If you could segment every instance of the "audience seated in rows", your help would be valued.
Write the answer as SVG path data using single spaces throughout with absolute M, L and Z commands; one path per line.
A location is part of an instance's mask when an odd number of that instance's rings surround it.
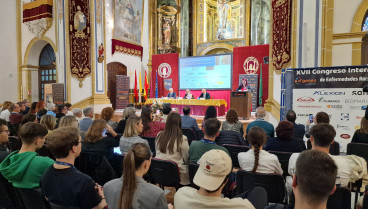
M 166 200 L 164 191 L 158 187 L 150 183 L 146 183 L 143 177 L 148 171 L 151 163 L 151 155 L 150 148 L 146 144 L 138 143 L 133 145 L 130 151 L 125 156 L 123 164 L 123 174 L 122 178 L 118 178 L 107 182 L 104 186 L 104 192 L 109 209 L 120 209 L 143 208 L 152 208 L 161 209 L 174 208 L 171 204 L 168 205 Z
M 44 115 L 41 117 L 40 124 L 42 125 L 46 128 L 47 128 L 48 132 L 47 136 L 48 135 L 54 130 L 56 123 L 56 118 L 54 116 L 50 115 Z
M 142 133 L 143 129 L 142 119 L 134 115 L 135 116 L 130 116 L 127 120 L 124 133 L 120 140 L 120 149 L 122 154 L 124 155 L 130 150 L 133 145 L 137 143 L 141 143 L 145 144 L 149 147 L 149 144 L 147 140 L 142 139 L 142 138 L 138 136 Z
M 233 109 L 230 108 L 227 112 L 226 115 L 226 122 L 225 120 L 222 124 L 222 131 L 224 131 L 229 130 L 238 132 L 242 135 L 244 135 L 243 126 L 241 122 L 239 121 L 237 112 Z
M 78 124 L 78 122 L 75 116 L 72 116 L 69 115 L 62 117 L 60 120 L 58 128 L 65 127 L 74 127 L 79 129 Z M 86 136 L 86 132 L 80 130 L 79 133 L 82 139 L 83 142 Z
M 19 136 L 22 141 L 22 146 L 19 151 L 15 151 L 8 155 L 3 161 L 0 165 L 0 171 L 3 175 L 14 187 L 23 188 L 38 188 L 40 180 L 45 171 L 55 162 L 51 158 L 45 157 L 37 156 L 36 150 L 41 148 L 43 146 L 47 133 L 47 129 L 43 126 L 34 122 L 30 122 L 25 124 L 20 128 L 19 132 Z
M 114 114 L 114 109 L 111 107 L 106 107 L 102 109 L 101 115 L 101 119 L 106 121 L 108 125 L 110 125 L 115 131 L 118 125 L 116 122 L 111 120 L 113 118 Z
M 79 123 L 83 118 L 83 114 L 81 109 L 79 108 L 74 108 L 72 111 L 73 114 L 76 118 L 78 122 Z
M 9 138 L 9 133 L 10 133 L 9 129 L 7 125 L 7 123 L 4 119 L 0 119 L 0 163 L 10 154 L 7 144 L 8 146 Z
M 335 180 L 338 175 L 338 169 L 333 159 L 327 153 L 316 150 L 308 150 L 301 153 L 298 158 L 296 162 L 295 172 L 293 172 L 292 187 L 293 192 L 295 197 L 295 206 L 290 206 L 284 207 L 280 205 L 274 205 L 266 207 L 266 209 L 313 209 L 326 209 L 329 196 L 335 192 L 336 187 Z
M 36 113 L 36 115 L 39 121 L 40 121 L 41 117 L 47 113 L 46 107 L 46 103 L 42 100 L 41 100 L 37 103 L 35 111 Z
M 334 156 L 330 155 L 335 162 L 338 168 L 338 179 L 336 179 L 336 183 L 344 187 L 348 186 L 349 180 L 353 182 L 359 179 L 359 177 L 355 175 L 352 175 L 352 170 L 358 173 L 358 172 L 363 170 L 362 165 L 367 165 L 364 159 L 360 157 L 354 155 L 342 156 Z M 323 152 L 329 155 L 329 150 L 330 146 L 334 141 L 334 137 L 336 136 L 336 132 L 333 126 L 329 124 L 325 123 L 318 123 L 312 127 L 310 131 L 310 138 L 312 146 L 312 150 L 318 150 Z M 293 175 L 295 171 L 296 162 L 299 156 L 299 153 L 295 153 L 290 157 L 289 162 L 288 171 L 290 175 Z M 290 178 L 287 178 L 288 189 L 292 188 L 291 187 L 291 182 Z M 361 163 L 355 163 L 359 161 Z
M 213 106 L 208 106 L 206 110 L 204 118 L 202 123 L 202 127 L 206 126 L 205 125 L 206 120 L 210 119 L 212 118 L 217 119 L 217 111 L 215 107 Z
M 246 152 L 242 152 L 238 154 L 238 158 L 240 167 L 244 170 L 253 172 L 264 173 L 277 173 L 281 175 L 284 174 L 277 156 L 266 151 L 262 149 L 267 140 L 267 136 L 265 130 L 260 127 L 255 126 L 251 128 L 247 136 L 247 139 L 252 148 Z
M 0 114 L 0 119 L 3 119 L 7 121 L 8 122 L 9 122 L 9 118 L 11 113 L 9 110 L 9 106 L 13 103 L 9 101 L 5 101 L 3 104 L 1 113 Z
M 56 118 L 56 113 L 54 112 L 56 109 L 56 105 L 53 103 L 48 103 L 46 107 L 47 113 L 46 111 L 46 115 L 50 115 Z
M 237 198 L 230 199 L 221 197 L 221 193 L 224 187 L 227 183 L 229 179 L 230 173 L 232 170 L 232 161 L 228 154 L 222 150 L 214 149 L 204 153 L 200 160 L 200 165 L 194 177 L 193 181 L 199 188 L 199 190 L 189 187 L 181 187 L 176 193 L 174 199 L 174 204 L 176 209 L 195 209 L 214 208 L 249 209 L 253 209 L 253 206 L 247 199 Z M 213 120 L 217 120 L 215 119 L 208 119 L 206 124 Z
M 189 152 L 189 147 L 188 140 L 186 136 L 182 134 L 181 125 L 181 116 L 177 113 L 170 113 L 167 118 L 165 129 L 157 135 L 156 140 L 156 158 L 174 161 L 178 165 L 180 173 L 180 185 L 186 185 L 190 184 L 189 177 L 188 169 L 189 159 L 188 150 Z
M 113 152 L 114 147 L 118 147 L 119 145 L 119 139 L 117 133 L 110 127 L 112 126 L 107 125 L 106 121 L 99 119 L 100 120 L 95 120 L 89 128 L 86 133 L 86 137 L 83 143 L 82 150 L 84 152 L 93 152 L 98 153 L 106 157 L 106 159 L 112 162 L 114 151 Z M 105 134 L 108 130 L 109 134 Z
M 14 125 L 17 124 L 21 124 L 23 115 L 21 114 L 20 113 L 21 110 L 19 105 L 16 103 L 14 103 L 9 106 L 9 110 L 11 113 L 9 117 L 9 122 Z
M 289 122 L 293 123 L 293 134 L 294 138 L 302 139 L 303 140 L 305 133 L 305 126 L 302 124 L 297 124 L 295 123 L 297 116 L 296 118 L 296 113 L 292 110 L 288 110 L 287 115 L 286 113 L 286 118 Z
M 266 147 L 265 145 L 265 150 L 279 151 L 284 152 L 301 152 L 307 149 L 304 142 L 302 139 L 294 138 L 293 135 L 293 131 L 294 127 L 292 123 L 288 121 L 280 121 L 277 127 L 276 128 L 276 135 L 277 137 L 270 138 L 267 142 Z
M 171 105 L 170 103 L 164 103 L 162 109 L 162 114 L 160 123 L 161 122 L 166 123 L 168 115 L 169 115 L 172 110 Z
M 152 112 L 150 108 L 146 107 L 145 107 L 142 109 L 141 116 L 143 124 L 143 131 L 142 136 L 147 137 L 156 137 L 158 133 L 159 132 L 165 129 L 165 123 L 160 122 L 152 120 Z
M 48 138 L 48 145 L 51 152 L 56 158 L 55 163 L 47 169 L 42 178 L 40 184 L 42 196 L 43 194 L 51 204 L 61 207 L 70 207 L 87 208 L 102 209 L 107 205 L 103 193 L 102 187 L 94 183 L 90 177 L 77 170 L 74 166 L 75 159 L 81 154 L 81 138 L 79 135 L 79 130 L 75 127 L 62 127 L 55 130 Z
M 124 110 L 122 117 L 122 118 L 119 122 L 117 126 L 116 131 L 118 133 L 124 133 L 124 132 L 126 125 L 127 119 L 131 116 L 135 116 L 135 108 L 133 107 L 126 107 Z
M 81 121 L 80 119 L 79 126 L 80 130 L 85 131 L 87 131 L 92 124 L 93 122 L 94 111 L 92 107 L 87 107 L 83 109 L 83 113 L 85 117 Z
M 266 121 L 265 120 L 266 112 L 264 108 L 262 107 L 258 107 L 256 110 L 255 117 L 256 115 L 256 120 L 248 124 L 246 131 L 247 136 L 249 131 L 252 127 L 253 127 L 257 126 L 263 128 L 266 133 L 267 136 L 270 137 L 274 137 L 274 126 L 270 123 Z
M 216 138 L 219 134 L 219 130 L 221 125 L 220 121 L 214 118 L 211 118 L 207 120 L 204 126 L 204 138 L 199 141 L 193 141 L 190 146 L 189 150 L 189 154 L 190 162 L 197 163 L 197 161 L 201 158 L 203 154 L 210 150 L 215 149 L 219 149 L 224 151 L 229 155 L 230 155 L 227 149 L 221 146 L 217 145 L 216 144 L 215 140 Z
M 351 142 L 354 143 L 368 143 L 368 115 L 365 115 L 361 120 L 360 124 L 360 128 L 356 130 L 352 138 Z
M 183 111 L 184 115 L 182 117 L 181 115 L 182 127 L 180 128 L 185 129 L 191 129 L 194 133 L 197 130 L 199 130 L 199 128 L 195 118 L 190 117 L 191 108 L 189 106 L 185 106 L 183 109 Z
M 305 136 L 308 138 L 310 138 L 310 135 L 309 130 L 316 124 L 321 123 L 325 123 L 329 124 L 330 123 L 330 119 L 329 115 L 325 112 L 318 112 L 313 118 L 313 123 L 315 124 L 311 124 L 311 123 L 308 118 L 305 128 L 306 128 L 306 131 Z

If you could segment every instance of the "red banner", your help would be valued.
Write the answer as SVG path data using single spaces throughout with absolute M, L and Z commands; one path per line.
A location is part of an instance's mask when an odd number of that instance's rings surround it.
M 23 4 L 23 23 L 27 22 L 44 18 L 51 18 L 52 20 L 52 14 L 53 8 L 52 10 L 53 5 L 53 1 L 51 0 L 37 0 L 39 1 L 35 1 Z
M 170 86 L 173 88 L 177 95 L 177 97 L 179 93 L 178 88 L 178 57 L 179 59 L 178 53 L 172 53 L 170 54 L 166 54 L 152 55 L 152 68 L 150 88 L 150 93 L 151 97 L 154 97 L 155 93 L 156 70 L 157 71 L 158 91 L 158 97 L 166 97 L 169 92 L 168 90 Z
M 273 32 L 272 36 L 273 40 L 272 49 L 272 60 L 273 64 L 277 70 L 283 69 L 286 64 L 290 62 L 291 56 L 290 51 L 291 53 L 291 33 L 290 35 L 291 27 L 291 0 L 285 0 L 281 1 L 277 0 L 272 0 L 272 32 Z
M 114 39 L 112 39 L 112 54 L 116 53 L 115 52 L 132 55 L 133 56 L 137 56 L 141 58 L 142 60 L 143 52 L 143 48 L 144 47 L 133 44 L 118 40 Z
M 269 72 L 268 74 L 269 65 L 264 62 L 268 63 L 269 51 L 269 45 L 259 45 L 257 46 L 253 46 L 237 47 L 233 49 L 233 81 L 232 79 L 233 84 L 232 89 L 235 90 L 239 85 L 239 74 L 258 74 L 258 79 L 260 79 L 260 69 L 262 65 L 262 85 L 263 89 L 262 100 L 263 105 L 268 97 L 268 88 Z M 260 95 L 257 88 L 258 95 Z

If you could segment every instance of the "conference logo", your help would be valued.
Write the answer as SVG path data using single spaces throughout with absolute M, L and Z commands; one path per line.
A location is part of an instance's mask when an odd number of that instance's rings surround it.
M 168 78 L 171 74 L 171 66 L 167 63 L 163 63 L 159 65 L 158 69 L 158 73 L 160 77 L 164 78 Z
M 342 109 L 342 105 L 327 105 L 327 108 Z
M 340 129 L 348 131 L 350 130 L 348 126 L 345 126 L 337 125 L 337 129 Z
M 352 110 L 366 110 L 366 107 L 368 106 L 350 106 L 348 107 Z
M 349 121 L 350 117 L 349 118 L 349 113 L 341 113 L 341 118 L 339 118 L 343 121 Z
M 348 134 L 341 134 L 340 137 L 344 139 L 349 139 L 351 136 Z
M 345 95 L 345 92 L 335 92 L 323 90 L 318 90 L 320 91 L 315 91 L 313 95 L 321 95 L 325 96 L 330 95 Z
M 368 92 L 358 91 L 352 91 L 352 95 L 368 95 Z
M 296 85 L 302 85 L 302 84 L 307 86 L 310 85 L 315 85 L 317 81 L 315 80 L 317 79 L 304 79 L 301 77 L 297 77 L 294 82 L 295 82 Z
M 249 57 L 244 61 L 243 66 L 244 69 L 246 74 L 255 74 L 257 73 L 259 68 L 259 64 L 258 60 L 254 57 Z
M 318 101 L 321 103 L 340 103 L 340 100 L 336 100 L 326 99 L 323 97 L 321 97 Z
M 357 103 L 364 104 L 368 103 L 368 99 L 362 99 L 358 98 L 360 99 L 345 99 L 345 103 L 351 103 L 349 104 Z
M 360 120 L 361 119 L 364 117 L 356 116 L 356 119 Z
M 298 102 L 307 103 L 311 103 L 315 101 L 313 98 L 309 97 L 301 97 L 297 99 Z

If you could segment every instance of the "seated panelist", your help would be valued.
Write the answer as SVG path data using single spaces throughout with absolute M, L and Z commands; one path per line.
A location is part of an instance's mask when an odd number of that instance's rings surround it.
M 198 98 L 199 99 L 203 98 L 208 99 L 210 99 L 210 94 L 206 92 L 206 89 L 202 89 L 202 93 L 201 94 Z
M 237 87 L 236 91 L 247 91 L 251 90 L 249 85 L 248 84 L 248 80 L 245 78 L 244 78 L 240 81 L 242 81 L 242 85 L 241 83 L 238 88 Z
M 194 97 L 192 93 L 191 93 L 189 89 L 186 89 L 186 93 L 184 97 L 184 99 L 194 99 Z
M 177 99 L 176 98 L 176 94 L 177 93 L 173 92 L 173 88 L 171 88 L 170 87 L 169 92 L 167 96 L 169 98 Z

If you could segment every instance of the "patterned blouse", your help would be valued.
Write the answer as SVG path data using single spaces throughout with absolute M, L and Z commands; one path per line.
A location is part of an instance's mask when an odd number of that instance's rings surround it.
M 241 131 L 243 128 L 243 126 L 241 122 L 239 121 L 235 122 L 237 123 L 230 124 L 229 122 L 225 121 L 224 121 L 222 125 L 222 129 L 223 131 L 228 130 L 234 131 L 238 132 L 242 134 L 243 131 Z
M 163 130 L 164 130 L 166 124 L 161 122 L 154 121 L 150 121 L 149 123 L 150 129 L 144 132 L 145 133 L 141 136 L 148 137 L 156 137 L 159 132 Z

